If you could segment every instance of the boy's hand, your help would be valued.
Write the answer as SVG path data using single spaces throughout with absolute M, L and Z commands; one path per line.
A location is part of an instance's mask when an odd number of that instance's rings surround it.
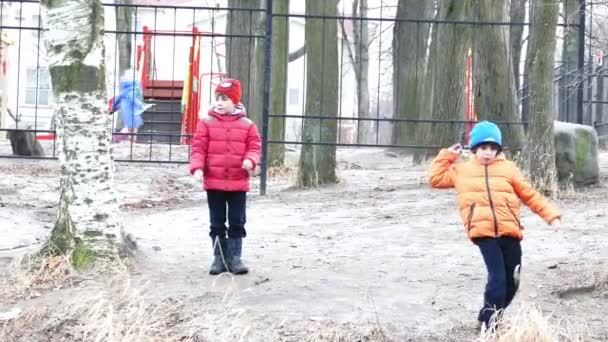
M 253 164 L 251 160 L 247 159 L 245 159 L 242 164 L 242 168 L 246 170 L 251 171 L 253 168 Z
M 559 231 L 559 230 L 561 226 L 561 219 L 557 218 L 557 219 L 552 220 L 550 224 L 553 228 L 555 232 Z
M 449 151 L 457 155 L 461 154 L 462 152 L 462 145 L 459 143 L 448 148 L 448 152 Z
M 199 169 L 197 170 L 193 173 L 193 176 L 196 180 L 201 181 L 202 181 L 203 177 L 203 171 Z

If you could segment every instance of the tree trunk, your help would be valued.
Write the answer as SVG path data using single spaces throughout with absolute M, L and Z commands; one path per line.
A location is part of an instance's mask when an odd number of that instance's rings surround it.
M 553 69 L 556 40 L 556 27 L 559 8 L 559 4 L 552 0 L 531 0 L 531 7 L 536 9 L 531 11 L 531 34 L 534 43 L 529 47 L 530 53 L 528 62 L 530 66 L 529 84 L 530 90 L 530 108 L 531 112 L 529 134 L 528 159 L 532 181 L 537 188 L 549 192 L 554 192 L 557 188 L 557 183 L 555 159 L 554 138 L 553 85 Z
M 480 120 L 485 119 L 500 122 L 508 121 L 520 122 L 520 115 L 516 92 L 515 80 L 510 52 L 507 26 L 475 26 L 476 36 L 474 58 L 474 82 L 476 111 Z M 493 1 L 477 0 L 476 11 L 479 15 L 478 21 L 489 22 L 507 22 L 508 13 L 507 0 L 497 0 Z M 516 124 L 502 126 L 503 144 L 509 148 L 518 149 L 522 147 L 524 141 L 523 126 Z
M 437 64 L 437 59 L 438 49 L 437 45 L 439 24 L 435 23 L 430 25 L 430 39 L 428 49 L 428 56 L 426 61 L 421 105 L 422 109 L 419 118 L 422 119 L 433 119 L 433 114 L 434 92 L 436 81 L 435 77 Z M 415 142 L 422 144 L 427 142 L 431 127 L 429 124 L 418 123 L 415 133 Z M 414 152 L 413 161 L 415 164 L 419 164 L 426 160 L 429 151 L 418 149 Z M 433 11 L 435 11 L 434 18 L 436 21 L 440 19 L 439 6 L 438 2 L 435 2 Z
M 270 99 L 270 114 L 281 115 L 286 114 L 286 101 L 288 54 L 289 34 L 289 25 L 288 18 L 284 17 L 273 17 L 272 38 L 272 57 L 273 71 L 271 74 L 271 87 L 270 92 L 272 95 Z M 280 166 L 284 165 L 285 153 L 285 144 L 268 144 L 268 166 Z M 269 140 L 284 140 L 285 124 L 285 118 L 273 117 L 269 119 Z M 273 13 L 284 14 L 289 12 L 289 0 L 273 0 Z
M 563 0 L 563 4 L 565 20 L 568 25 L 565 29 L 562 49 L 561 68 L 562 77 L 559 82 L 559 97 L 558 112 L 560 121 L 576 122 L 578 97 L 577 96 L 577 84 L 578 76 L 577 72 L 578 66 L 578 43 L 579 31 L 578 27 L 579 19 L 579 0 Z
M 248 94 L 249 100 L 248 117 L 255 122 L 258 127 L 262 127 L 263 97 L 264 65 L 264 38 L 255 38 L 254 43 L 253 60 L 252 58 L 250 67 L 251 73 L 251 82 L 250 93 Z M 265 13 L 259 11 L 254 13 L 253 17 L 255 20 L 254 30 L 253 34 L 263 36 L 265 32 Z M 265 8 L 265 2 L 257 0 L 258 8 L 263 9 Z M 252 6 L 256 2 L 250 2 Z
M 464 114 L 464 76 L 466 52 L 471 45 L 471 34 L 474 27 L 467 24 L 450 24 L 442 23 L 438 25 L 436 52 L 431 63 L 437 63 L 434 67 L 434 88 L 432 94 L 432 118 L 438 120 L 463 120 Z M 428 124 L 424 133 L 427 145 L 436 147 L 426 150 L 426 157 L 433 157 L 441 147 L 448 146 L 460 141 L 460 125 L 447 123 Z M 471 20 L 475 0 L 440 0 L 439 17 L 443 20 Z
M 427 47 L 430 24 L 422 23 L 414 23 L 397 21 L 394 26 L 392 46 L 393 52 L 393 101 L 394 117 L 401 119 L 419 119 L 424 112 L 423 105 L 425 78 L 425 68 L 427 61 Z M 417 18 L 426 19 L 431 18 L 434 9 L 433 1 L 399 0 L 396 18 Z M 397 145 L 414 145 L 418 143 L 416 131 L 422 128 L 414 122 L 396 122 L 393 126 L 392 142 Z
M 324 19 L 306 18 L 305 37 L 306 51 L 316 51 L 307 55 L 306 94 L 305 115 L 312 116 L 336 116 L 338 108 L 338 84 L 339 76 L 338 57 L 337 24 L 335 19 Z M 337 121 L 332 119 L 322 120 L 305 118 L 303 123 L 302 144 L 297 183 L 297 187 L 315 187 L 319 185 L 337 182 L 336 167 L 336 145 L 313 145 L 312 143 L 336 144 L 337 140 Z M 337 0 L 318 1 L 314 0 L 306 0 L 306 13 L 310 15 L 318 15 L 337 16 Z
M 519 91 L 521 86 L 520 77 L 520 69 L 523 33 L 524 25 L 513 25 L 509 27 L 510 32 L 509 32 L 511 52 L 512 58 L 513 72 L 515 79 L 515 83 L 516 91 Z M 511 0 L 509 13 L 510 21 L 512 22 L 521 23 L 525 22 L 525 7 L 527 0 Z
M 116 38 L 118 42 L 119 65 L 119 79 L 126 71 L 130 69 L 132 64 L 131 56 L 132 46 L 132 34 L 126 33 L 117 33 Z M 129 32 L 133 31 L 133 7 L 116 7 L 116 30 L 119 32 Z M 132 0 L 116 0 L 116 4 L 131 5 L 133 4 Z M 122 115 L 117 115 L 117 127 L 122 128 L 124 124 L 122 119 Z
M 116 37 L 118 41 L 119 55 L 119 74 L 123 75 L 125 71 L 131 68 L 132 62 L 131 58 L 132 44 L 132 39 L 133 35 L 128 33 L 118 33 Z M 133 31 L 133 7 L 116 7 L 116 29 L 120 32 L 129 32 Z M 116 0 L 116 4 L 129 5 L 133 4 L 133 0 Z
M 290 63 L 304 56 L 306 52 L 305 45 L 293 52 L 289 53 L 288 62 Z
M 252 85 L 250 81 L 253 77 L 251 73 L 251 66 L 255 53 L 255 39 L 250 37 L 226 37 L 226 58 L 227 72 L 229 77 L 239 79 L 242 86 L 242 102 L 247 108 L 251 105 L 250 98 L 252 91 Z M 229 10 L 226 25 L 226 32 L 227 36 L 236 35 L 250 36 L 254 34 L 253 29 L 253 25 L 255 21 L 257 12 L 248 11 L 245 9 L 254 9 L 258 8 L 259 0 L 228 0 L 228 7 L 233 8 L 238 8 L 244 10 Z
M 114 170 L 111 152 L 111 120 L 107 112 L 103 40 L 104 12 L 101 2 L 97 0 L 73 0 L 69 1 L 43 1 L 48 10 L 45 35 L 52 85 L 58 108 L 57 128 L 59 139 L 58 147 L 61 170 L 59 214 L 46 248 L 55 253 L 72 253 L 73 262 L 79 268 L 97 259 L 115 258 L 123 252 L 126 245 L 122 240 L 122 229 L 117 198 L 114 188 Z
M 370 118 L 369 77 L 369 36 L 368 21 L 364 20 L 353 20 L 353 26 L 354 56 L 355 62 L 353 66 L 355 71 L 357 95 L 358 102 L 357 105 L 357 117 L 361 119 Z M 373 121 L 364 120 L 358 122 L 358 136 L 357 143 L 372 144 L 376 141 L 375 122 Z M 367 17 L 367 13 L 368 9 L 367 0 L 355 0 L 353 3 L 353 16 Z

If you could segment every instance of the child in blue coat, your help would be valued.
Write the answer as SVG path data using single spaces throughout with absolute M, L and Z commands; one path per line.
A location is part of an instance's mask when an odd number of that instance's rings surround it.
M 123 121 L 123 127 L 120 133 L 136 133 L 137 131 L 143 124 L 142 114 L 144 110 L 143 96 L 140 82 L 133 78 L 133 71 L 126 71 L 122 78 L 121 77 L 119 95 L 114 98 L 112 105 L 112 112 L 120 109 L 120 114 Z

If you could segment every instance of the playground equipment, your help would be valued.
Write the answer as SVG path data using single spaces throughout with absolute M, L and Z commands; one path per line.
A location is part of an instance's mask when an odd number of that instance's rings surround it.
M 469 144 L 469 134 L 471 130 L 474 126 L 477 119 L 476 107 L 475 107 L 473 87 L 473 71 L 472 73 L 473 61 L 472 51 L 473 50 L 469 49 L 466 57 L 465 66 L 465 120 L 467 121 L 465 124 L 465 129 L 464 144 L 467 145 Z
M 210 87 L 214 79 L 223 77 L 226 73 L 220 72 L 201 72 L 201 59 L 202 43 L 200 39 L 211 32 L 201 32 L 196 26 L 190 31 L 178 31 L 152 30 L 144 25 L 143 30 L 143 43 L 137 46 L 137 52 L 136 75 L 140 77 L 144 100 L 149 103 L 156 105 L 154 111 L 144 112 L 144 126 L 141 130 L 159 134 L 156 139 L 163 142 L 176 143 L 172 136 L 182 135 L 178 143 L 185 144 L 190 144 L 190 137 L 195 131 L 201 109 L 201 102 L 203 78 L 209 77 Z M 167 68 L 167 65 L 160 66 L 156 63 L 158 47 L 154 46 L 158 37 L 167 37 L 173 39 L 173 46 L 178 49 L 175 43 L 175 34 L 186 35 L 192 35 L 191 43 L 185 76 L 183 80 L 167 79 L 159 79 L 155 78 L 157 71 L 156 66 Z M 169 64 L 179 63 L 175 57 L 179 55 L 180 51 L 175 51 Z M 169 65 L 174 71 L 174 65 Z M 160 48 L 167 49 L 166 45 Z

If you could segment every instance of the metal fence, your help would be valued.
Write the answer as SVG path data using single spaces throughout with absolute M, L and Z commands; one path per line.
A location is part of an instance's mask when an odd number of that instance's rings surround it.
M 143 124 L 139 129 L 124 129 L 119 109 L 112 114 L 112 120 L 115 160 L 125 162 L 170 163 L 188 163 L 190 151 L 189 141 L 195 128 L 198 115 L 207 109 L 212 100 L 212 89 L 232 68 L 228 46 L 246 47 L 245 54 L 253 59 L 254 46 L 266 36 L 256 31 L 255 20 L 266 11 L 259 8 L 224 8 L 205 6 L 170 5 L 171 0 L 160 6 L 151 1 L 137 0 L 130 4 L 104 3 L 105 17 L 104 44 L 105 43 L 108 103 L 110 113 L 112 99 L 119 95 L 122 79 L 135 79 L 140 81 L 144 105 Z M 2 34 L 2 49 L 0 54 L 3 68 L 0 78 L 0 87 L 2 91 L 0 133 L 0 157 L 13 158 L 35 158 L 52 159 L 57 157 L 56 116 L 44 41 L 42 20 L 43 8 L 38 1 L 17 0 L 13 1 L 0 1 L 0 30 Z M 13 155 L 6 134 L 33 134 L 46 152 L 44 156 L 31 156 Z M 250 17 L 251 26 L 241 32 L 227 33 L 225 25 L 229 16 Z M 255 87 L 252 83 L 243 91 L 251 97 L 262 93 L 264 87 Z M 247 67 L 247 74 L 253 72 L 253 68 Z
M 455 140 L 465 136 L 475 119 L 491 118 L 508 130 L 525 125 L 527 94 L 523 73 L 525 53 L 514 63 L 510 63 L 512 44 L 504 41 L 518 29 L 527 32 L 530 24 L 524 20 L 508 22 L 492 20 L 480 5 L 474 10 L 473 19 L 439 19 L 433 6 L 417 9 L 418 12 L 398 13 L 397 1 L 382 1 L 365 12 L 355 11 L 348 1 L 339 1 L 336 14 L 326 8 L 321 13 L 305 14 L 304 2 L 294 3 L 299 9 L 281 12 L 272 9 L 273 0 L 251 2 L 251 8 L 200 6 L 203 0 L 192 6 L 174 5 L 168 0 L 162 5 L 143 0 L 130 5 L 104 3 L 106 18 L 105 42 L 109 100 L 119 92 L 121 76 L 141 80 L 144 101 L 151 106 L 143 114 L 144 125 L 137 131 L 123 130 L 118 113 L 113 114 L 114 152 L 116 161 L 167 163 L 187 163 L 190 152 L 189 141 L 199 116 L 206 111 L 212 101 L 213 88 L 226 75 L 244 80 L 243 101 L 263 134 L 265 158 L 270 146 L 279 145 L 297 151 L 302 144 L 327 145 L 345 147 L 383 147 L 417 149 L 437 149 L 423 138 L 435 130 L 447 131 Z M 2 93 L 0 132 L 28 132 L 35 135 L 46 151 L 45 158 L 56 158 L 55 115 L 41 22 L 42 10 L 38 1 L 0 1 L 0 28 L 2 32 L 2 75 L 0 82 Z M 594 125 L 603 136 L 607 125 L 603 113 L 607 104 L 604 87 L 605 69 L 585 61 L 585 21 L 585 8 L 581 7 L 579 24 L 559 22 L 559 30 L 579 29 L 577 48 L 576 68 L 557 67 L 555 73 L 556 108 L 568 101 L 576 102 L 575 106 L 566 105 L 566 115 L 560 114 L 560 119 Z M 502 94 L 506 88 L 518 96 L 516 102 L 503 101 L 506 106 L 491 113 L 476 112 L 493 93 Z M 271 85 L 272 77 L 281 71 L 285 71 L 284 112 L 273 111 Z M 321 132 L 329 127 L 337 132 L 313 142 L 302 140 L 303 125 L 313 120 Z M 286 66 L 276 62 L 272 38 L 280 34 L 288 38 L 285 48 Z M 335 36 L 335 47 L 325 38 L 318 51 L 306 51 L 305 40 L 316 33 L 321 37 Z M 308 78 L 323 77 L 337 71 L 337 83 L 323 83 L 316 89 L 307 89 Z M 320 94 L 318 98 L 308 100 L 321 102 L 324 109 L 317 112 L 307 110 L 306 101 L 310 91 Z M 0 142 L 0 157 L 13 157 L 8 141 Z M 449 108 L 437 108 L 444 91 L 461 95 L 441 103 Z M 457 110 L 460 114 L 445 117 L 428 113 Z M 278 119 L 282 128 L 279 137 L 270 133 Z M 502 65 L 487 65 L 488 57 L 506 62 Z M 332 111 L 324 104 L 330 95 L 335 97 Z M 267 162 L 262 164 L 262 182 L 265 189 Z M 321 56 L 317 63 L 309 63 L 307 56 Z M 443 58 L 453 58 L 450 71 Z M 273 24 L 286 22 L 278 32 Z M 526 39 L 518 41 L 525 52 Z M 488 79 L 501 80 L 493 85 Z M 327 56 L 338 59 L 332 63 Z

